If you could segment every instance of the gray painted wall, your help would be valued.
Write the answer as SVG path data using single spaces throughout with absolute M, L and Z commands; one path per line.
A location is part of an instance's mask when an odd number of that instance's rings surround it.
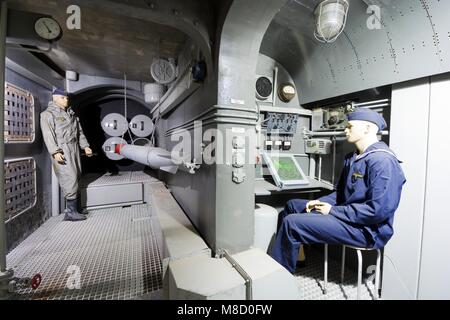
M 51 97 L 51 91 L 43 86 L 15 72 L 10 69 L 6 68 L 6 81 L 29 91 L 33 94 L 35 101 L 35 114 L 36 136 L 35 142 L 31 144 L 5 144 L 5 159 L 21 158 L 26 157 L 33 157 L 36 163 L 37 191 L 37 201 L 36 205 L 6 225 L 7 235 L 7 244 L 8 250 L 11 250 L 36 229 L 51 215 L 51 166 L 50 157 L 44 144 L 42 138 L 39 121 L 39 115 L 47 106 L 48 101 Z

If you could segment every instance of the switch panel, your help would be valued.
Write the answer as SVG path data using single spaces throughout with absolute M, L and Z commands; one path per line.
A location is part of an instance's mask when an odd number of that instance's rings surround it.
M 294 114 L 277 113 L 273 113 L 269 112 L 266 119 L 267 121 L 267 133 L 272 133 L 292 135 L 296 133 L 297 126 L 298 120 L 298 115 Z

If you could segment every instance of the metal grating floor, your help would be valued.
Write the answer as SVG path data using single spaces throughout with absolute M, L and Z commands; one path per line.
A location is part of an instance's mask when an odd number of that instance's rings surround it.
M 357 273 L 345 267 L 344 285 L 340 284 L 340 276 L 341 264 L 331 259 L 328 259 L 328 275 L 327 294 L 323 294 L 324 276 L 324 260 L 323 253 L 316 250 L 311 250 L 307 255 L 306 266 L 297 270 L 295 276 L 298 281 L 300 292 L 300 300 L 356 300 L 357 294 Z M 364 275 L 361 293 L 361 300 L 372 300 L 374 297 L 374 286 L 372 282 L 364 283 Z
M 86 221 L 73 223 L 62 221 L 63 216 L 53 217 L 7 255 L 8 268 L 13 268 L 17 277 L 29 277 L 37 273 L 43 275 L 42 284 L 37 290 L 25 289 L 18 292 L 13 299 L 62 300 L 74 299 L 83 300 L 162 299 L 162 269 L 157 239 L 161 232 L 150 213 L 150 205 L 137 205 L 132 207 L 95 210 L 90 212 Z M 348 268 L 345 272 L 345 283 L 340 285 L 340 263 L 329 259 L 328 291 L 323 295 L 323 253 L 315 250 L 309 250 L 306 267 L 299 269 L 295 275 L 300 289 L 300 300 L 339 300 L 356 299 L 357 274 Z M 373 300 L 373 283 L 363 284 L 361 300 Z M 80 289 L 69 289 L 74 269 L 79 268 Z
M 54 299 L 58 300 L 73 299 L 81 300 L 126 299 L 160 299 L 162 295 L 162 269 L 156 234 L 158 230 L 150 214 L 150 205 L 139 205 L 130 207 L 95 210 L 90 212 L 87 220 L 80 222 L 67 222 L 62 220 L 63 216 L 51 218 L 7 256 L 8 267 L 13 268 L 17 277 L 29 277 L 37 273 L 42 274 L 42 284 L 37 290 L 25 289 L 18 292 L 13 298 L 18 299 Z M 77 279 L 79 279 L 79 289 L 73 287 L 77 287 Z
M 157 182 L 160 181 L 151 176 L 147 173 L 142 171 L 137 171 L 135 172 L 119 172 L 116 174 L 107 173 L 105 174 L 96 174 L 90 173 L 83 176 L 80 181 L 80 186 L 85 187 L 89 187 L 106 186 L 118 184 L 126 184 L 138 182 Z

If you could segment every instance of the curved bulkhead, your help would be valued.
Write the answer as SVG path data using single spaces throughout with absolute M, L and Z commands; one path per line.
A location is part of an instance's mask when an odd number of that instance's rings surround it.
M 151 171 L 152 178 L 125 188 L 123 182 L 109 197 L 150 193 L 129 203 L 161 201 L 153 206 L 156 217 L 161 212 L 162 237 L 166 237 L 161 258 L 165 277 L 183 277 L 183 260 L 223 268 L 241 263 L 249 273 L 237 268 L 233 272 L 239 297 L 251 297 L 251 290 L 243 287 L 241 277 L 247 281 L 255 267 L 246 255 L 268 258 L 264 253 L 253 251 L 258 232 L 255 227 L 256 208 L 268 208 L 270 225 L 259 229 L 276 231 L 274 212 L 280 212 L 288 200 L 293 198 L 314 199 L 335 189 L 345 155 L 354 149 L 345 140 L 346 115 L 357 106 L 374 110 L 386 117 L 388 128 L 379 133 L 379 139 L 399 150 L 407 175 L 417 171 L 415 188 L 407 186 L 398 215 L 397 233 L 385 253 L 386 259 L 384 293 L 386 298 L 397 297 L 419 298 L 432 296 L 431 284 L 442 294 L 431 265 L 437 258 L 430 250 L 431 228 L 437 228 L 441 217 L 435 214 L 427 191 L 443 182 L 429 165 L 438 153 L 437 142 L 422 137 L 438 137 L 444 121 L 450 68 L 450 1 L 370 0 L 252 0 L 80 1 L 77 5 L 82 11 L 81 28 L 68 28 L 68 2 L 12 0 L 8 2 L 8 30 L 5 34 L 6 81 L 20 85 L 35 97 L 37 115 L 44 110 L 54 87 L 63 87 L 72 94 L 72 103 L 96 156 L 82 159 L 84 174 L 105 173 L 113 175 L 140 176 L 136 171 Z M 33 229 L 52 215 L 50 208 L 63 209 L 64 204 L 54 196 L 57 185 L 54 177 L 52 190 L 50 159 L 40 137 L 40 127 L 37 123 L 35 132 L 39 137 L 24 148 L 6 142 L 6 159 L 32 155 L 40 171 L 35 186 L 43 191 L 31 212 Z M 348 11 L 342 33 L 331 43 L 317 40 L 317 10 L 322 3 L 348 3 Z M 23 214 L 0 229 L 0 281 L 5 270 L 5 232 L 9 238 L 8 250 L 19 244 L 30 232 Z M 43 16 L 50 17 L 60 24 L 62 32 L 58 39 L 49 42 L 37 36 L 33 22 Z M 426 146 L 415 156 L 407 130 L 416 130 L 410 136 Z M 146 122 L 146 137 L 139 137 L 130 132 Z M 405 211 L 421 207 L 412 213 L 411 225 L 406 224 Z M 281 155 L 285 162 L 270 162 L 272 152 Z M 172 150 L 180 151 L 181 163 L 175 163 Z M 120 201 L 114 199 L 100 206 L 120 206 Z M 190 241 L 196 244 L 195 254 L 186 248 Z M 401 119 L 407 119 L 415 127 L 406 129 Z M 290 277 L 277 270 L 284 282 Z M 408 246 L 408 253 L 401 252 L 401 246 Z M 405 240 L 416 236 L 413 245 Z M 329 256 L 336 259 L 337 255 L 332 249 Z M 302 187 L 289 180 L 302 181 Z M 131 120 L 140 116 L 139 125 Z M 266 291 L 254 292 L 265 297 Z

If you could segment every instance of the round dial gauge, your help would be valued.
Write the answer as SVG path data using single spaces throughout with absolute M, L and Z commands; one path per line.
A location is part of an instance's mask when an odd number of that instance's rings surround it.
M 51 18 L 47 17 L 42 17 L 44 18 L 39 18 L 35 23 L 35 30 L 38 35 L 42 38 L 48 40 L 53 40 L 59 37 L 61 33 L 61 28 L 57 21 Z
M 278 93 L 280 100 L 286 103 L 290 101 L 295 97 L 296 93 L 296 91 L 294 85 L 290 84 L 282 84 L 279 88 L 279 89 Z

